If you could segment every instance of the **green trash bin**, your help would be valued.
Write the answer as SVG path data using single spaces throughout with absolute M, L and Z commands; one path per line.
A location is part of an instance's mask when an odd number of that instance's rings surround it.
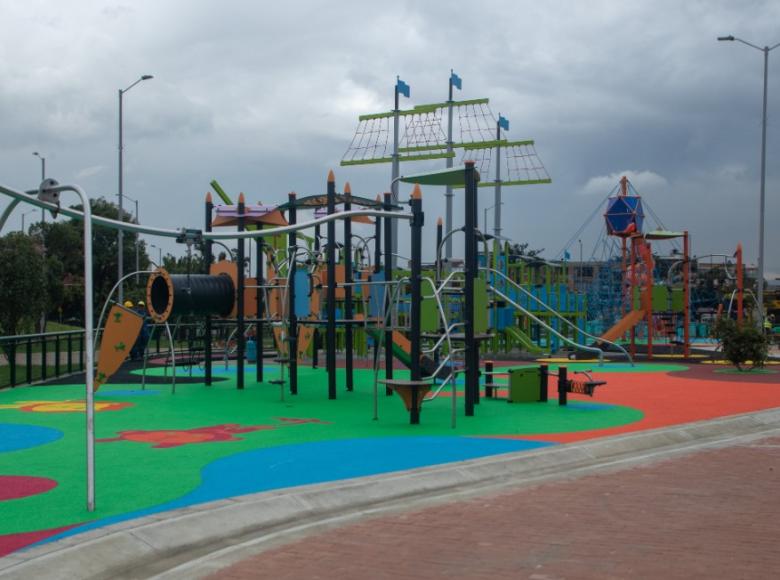
M 527 368 L 509 369 L 509 396 L 508 401 L 514 403 L 538 402 L 540 389 L 540 369 L 536 367 L 534 368 Z

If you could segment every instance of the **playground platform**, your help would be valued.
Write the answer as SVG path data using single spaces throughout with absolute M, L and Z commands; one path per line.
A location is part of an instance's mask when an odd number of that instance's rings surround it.
M 0 470 L 3 516 L 0 522 L 0 573 L 45 576 L 47 571 L 75 565 L 87 575 L 118 577 L 146 564 L 158 572 L 187 563 L 172 557 L 177 553 L 189 561 L 295 525 L 332 519 L 338 523 L 385 507 L 406 508 L 427 498 L 491 488 L 562 470 L 569 473 L 591 462 L 629 462 L 658 448 L 681 449 L 715 438 L 767 436 L 780 423 L 780 366 L 768 365 L 764 373 L 736 373 L 721 365 L 674 362 L 630 365 L 612 362 L 598 368 L 594 363 L 568 362 L 568 369 L 591 368 L 596 379 L 608 381 L 593 399 L 572 395 L 568 407 L 558 407 L 551 383 L 549 403 L 509 404 L 504 400 L 482 399 L 473 418 L 459 415 L 455 430 L 449 424 L 451 401 L 448 390 L 423 407 L 420 425 L 411 426 L 401 400 L 378 391 L 378 420 L 373 419 L 374 376 L 371 370 L 356 371 L 355 391 L 347 393 L 340 384 L 337 401 L 328 401 L 324 370 L 301 369 L 298 396 L 281 399 L 278 386 L 248 382 L 245 390 L 237 391 L 233 366 L 215 368 L 216 382 L 209 388 L 200 383 L 197 369 L 178 369 L 175 395 L 159 367 L 142 391 L 137 370 L 120 376 L 97 393 L 97 511 L 90 515 L 85 508 L 83 385 L 72 376 L 68 383 L 0 391 Z M 265 380 L 276 378 L 279 368 L 268 365 Z M 88 545 L 90 556 L 79 551 Z

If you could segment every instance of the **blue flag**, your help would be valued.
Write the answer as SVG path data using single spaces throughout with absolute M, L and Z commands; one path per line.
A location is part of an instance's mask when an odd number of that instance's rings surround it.
M 410 98 L 410 89 L 409 85 L 397 77 L 396 89 L 398 93 L 403 95 L 408 98 Z
M 451 76 L 450 81 L 452 85 L 453 86 L 460 90 L 462 90 L 462 80 L 456 73 L 452 72 L 451 71 Z
M 509 123 L 508 119 L 505 118 L 499 114 L 498 122 L 498 126 L 503 129 L 507 131 L 509 130 Z

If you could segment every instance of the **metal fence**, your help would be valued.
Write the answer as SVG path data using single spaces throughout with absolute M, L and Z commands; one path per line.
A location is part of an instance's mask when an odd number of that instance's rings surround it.
M 38 383 L 84 371 L 85 365 L 85 332 L 80 330 L 0 337 L 0 389 Z M 201 322 L 184 322 L 170 326 L 176 352 L 203 356 L 206 326 Z M 212 325 L 211 340 L 216 354 L 229 348 L 229 343 L 235 342 L 235 321 L 214 320 Z M 168 356 L 170 345 L 163 325 L 149 325 L 153 331 L 151 340 L 147 346 L 147 356 Z M 266 324 L 263 342 L 273 344 L 271 329 Z
M 84 345 L 85 335 L 84 331 L 75 330 L 58 332 L 0 337 L 0 388 L 10 387 L 44 381 L 84 370 Z

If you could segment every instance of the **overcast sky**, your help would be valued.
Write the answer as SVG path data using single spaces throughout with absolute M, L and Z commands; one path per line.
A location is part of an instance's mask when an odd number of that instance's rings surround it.
M 531 138 L 554 183 L 505 189 L 504 234 L 555 256 L 625 173 L 668 229 L 691 230 L 694 254 L 732 253 L 741 240 L 749 262 L 757 259 L 763 55 L 739 43 L 716 43 L 716 36 L 732 34 L 761 46 L 780 43 L 780 1 L 547 1 L 296 1 L 276 3 L 219 1 L 0 1 L 0 120 L 0 183 L 25 190 L 39 182 L 40 163 L 33 150 L 47 157 L 47 175 L 83 186 L 92 197 L 113 197 L 117 190 L 117 92 L 145 73 L 156 77 L 125 94 L 125 194 L 140 201 L 142 223 L 164 227 L 202 227 L 202 200 L 214 177 L 233 195 L 244 190 L 250 202 L 283 203 L 289 190 L 304 195 L 324 192 L 327 171 L 334 168 L 339 191 L 348 180 L 354 193 L 372 197 L 389 188 L 390 166 L 338 167 L 351 140 L 359 114 L 391 110 L 396 74 L 412 87 L 401 107 L 444 101 L 451 67 L 464 79 L 458 99 L 489 97 L 492 111 L 510 119 L 510 139 Z M 766 205 L 766 277 L 780 276 L 780 170 L 780 125 L 780 49 L 770 54 Z M 442 190 L 422 190 L 429 240 L 444 206 Z M 581 235 L 586 259 L 592 253 L 603 221 L 597 220 Z M 404 164 L 402 174 L 444 165 L 443 161 L 427 165 Z M 492 191 L 480 189 L 480 209 L 493 204 Z M 456 198 L 456 225 L 462 221 L 461 196 Z M 575 240 L 569 251 L 577 260 L 580 246 Z M 19 228 L 18 215 L 7 227 Z M 181 251 L 167 242 L 165 250 Z

